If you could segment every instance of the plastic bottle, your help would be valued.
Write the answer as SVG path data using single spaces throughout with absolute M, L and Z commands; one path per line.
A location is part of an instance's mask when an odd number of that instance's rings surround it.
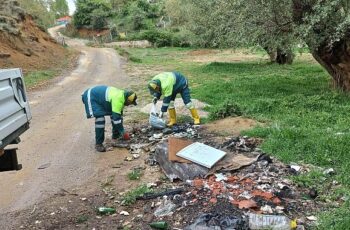
M 167 222 L 163 221 L 159 221 L 161 222 L 156 222 L 150 223 L 150 225 L 152 228 L 161 229 L 168 229 L 168 225 Z
M 115 208 L 105 207 L 99 207 L 98 210 L 99 213 L 102 214 L 112 214 L 116 212 L 116 209 Z
M 249 216 L 249 228 L 253 230 L 261 229 L 282 230 L 288 230 L 295 229 L 297 225 L 295 220 L 290 220 L 288 217 L 279 215 L 270 215 L 254 214 L 250 213 Z

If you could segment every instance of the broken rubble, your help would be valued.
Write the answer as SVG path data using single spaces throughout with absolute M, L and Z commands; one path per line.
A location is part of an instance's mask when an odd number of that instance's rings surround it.
M 166 198 L 165 198 L 158 208 L 155 210 L 154 215 L 157 217 L 161 217 L 165 216 L 172 215 L 174 210 L 175 210 L 176 206 L 175 204 Z

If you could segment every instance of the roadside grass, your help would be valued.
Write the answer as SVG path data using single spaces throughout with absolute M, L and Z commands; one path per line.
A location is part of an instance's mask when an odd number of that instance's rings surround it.
M 37 85 L 42 82 L 52 79 L 56 74 L 54 71 L 50 70 L 42 70 L 44 71 L 39 71 L 29 72 L 29 73 L 25 75 L 24 79 L 26 87 L 28 88 L 32 88 L 32 87 Z
M 31 89 L 44 85 L 52 79 L 58 76 L 68 69 L 74 65 L 76 57 L 80 54 L 74 50 L 67 48 L 67 53 L 62 61 L 60 61 L 50 68 L 48 69 L 42 70 L 30 71 L 26 73 L 24 73 L 24 81 L 27 89 Z
M 273 155 L 286 163 L 291 162 L 308 163 L 325 168 L 333 167 L 337 173 L 330 178 L 322 179 L 320 172 L 313 172 L 294 179 L 302 186 L 310 187 L 315 186 L 322 192 L 321 197 L 325 197 L 335 202 L 348 199 L 350 194 L 350 179 L 349 175 L 350 161 L 350 117 L 348 113 L 350 109 L 350 95 L 331 89 L 330 78 L 324 69 L 319 65 L 299 58 L 291 65 L 283 65 L 271 64 L 266 61 L 245 61 L 226 63 L 219 62 L 199 63 L 188 61 L 187 54 L 191 49 L 165 48 L 159 49 L 128 49 L 127 51 L 141 59 L 143 65 L 175 69 L 188 77 L 193 97 L 212 105 L 209 110 L 213 119 L 240 112 L 246 117 L 255 119 L 266 124 L 243 133 L 245 135 L 260 137 L 265 139 L 261 147 L 264 151 Z M 316 228 L 321 229 L 346 229 L 350 224 L 350 210 L 349 201 L 345 201 L 340 208 L 331 209 L 331 206 L 327 212 L 320 212 L 320 223 Z M 340 182 L 341 186 L 333 185 L 330 181 Z M 234 110 L 226 105 L 230 103 L 235 106 Z

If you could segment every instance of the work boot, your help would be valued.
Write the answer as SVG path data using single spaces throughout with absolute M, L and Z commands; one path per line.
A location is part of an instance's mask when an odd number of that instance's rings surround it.
M 200 123 L 200 117 L 199 117 L 197 109 L 193 108 L 194 109 L 190 109 L 191 114 L 194 120 L 194 125 L 199 125 Z
M 169 118 L 169 124 L 168 122 L 167 126 L 170 127 L 176 124 L 176 112 L 175 108 L 170 108 L 169 110 L 168 108 Z
M 95 151 L 102 152 L 106 152 L 106 148 L 102 145 L 104 144 L 96 144 L 95 148 L 97 150 Z

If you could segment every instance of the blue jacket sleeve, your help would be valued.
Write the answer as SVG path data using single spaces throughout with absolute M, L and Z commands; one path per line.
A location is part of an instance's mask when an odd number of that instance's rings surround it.
M 118 113 L 112 112 L 112 116 L 111 116 L 113 128 L 115 130 L 120 134 L 118 135 L 122 135 L 124 134 L 124 130 L 123 123 L 122 115 Z
M 169 97 L 164 97 L 163 102 L 161 109 L 162 112 L 166 112 L 169 106 L 171 100 L 171 96 L 167 96 Z

